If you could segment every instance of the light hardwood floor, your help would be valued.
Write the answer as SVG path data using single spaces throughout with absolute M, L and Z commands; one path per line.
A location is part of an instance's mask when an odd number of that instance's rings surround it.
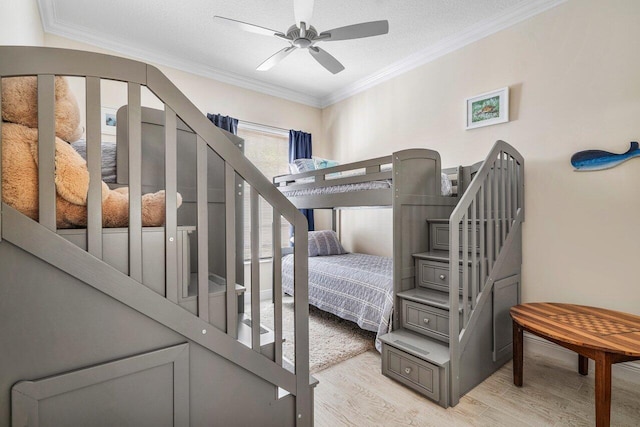
M 315 390 L 315 425 L 319 427 L 360 426 L 500 426 L 593 426 L 595 422 L 594 389 L 594 374 L 592 370 L 586 378 L 577 373 L 577 356 L 575 365 L 540 355 L 526 354 L 524 364 L 524 385 L 521 389 L 513 385 L 511 361 L 464 396 L 456 407 L 445 409 L 380 374 L 380 355 L 374 351 L 370 351 L 313 375 L 321 382 Z M 638 384 L 614 377 L 612 383 L 612 426 L 640 426 L 640 388 Z

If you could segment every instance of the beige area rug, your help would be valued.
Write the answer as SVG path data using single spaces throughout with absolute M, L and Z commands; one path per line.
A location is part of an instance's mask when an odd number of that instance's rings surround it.
M 309 306 L 309 327 L 310 373 L 318 372 L 338 363 L 375 348 L 375 332 L 361 330 L 357 324 L 340 318 L 332 314 L 320 310 L 313 306 Z M 293 361 L 294 350 L 293 313 L 293 302 L 283 302 L 283 337 L 285 341 L 283 345 L 283 356 Z M 261 317 L 264 324 L 271 328 L 273 324 L 273 305 L 269 304 L 261 308 Z

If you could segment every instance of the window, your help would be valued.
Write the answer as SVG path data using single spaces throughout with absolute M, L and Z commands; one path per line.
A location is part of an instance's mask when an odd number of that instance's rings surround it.
M 244 154 L 271 182 L 274 176 L 288 174 L 288 135 L 287 131 L 240 121 L 238 128 L 238 136 L 244 139 Z M 273 253 L 272 238 L 273 208 L 259 196 L 260 240 L 260 247 L 259 254 L 260 258 L 271 258 Z M 249 187 L 245 182 L 244 195 L 244 260 L 251 259 L 251 240 L 250 195 Z M 282 219 L 281 224 L 281 237 L 283 246 L 286 246 L 289 238 L 289 223 Z

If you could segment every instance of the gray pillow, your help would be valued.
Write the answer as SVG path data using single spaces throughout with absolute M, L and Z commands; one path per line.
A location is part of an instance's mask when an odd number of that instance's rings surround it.
M 102 180 L 107 183 L 116 183 L 116 143 L 112 142 L 102 142 L 101 146 L 102 154 L 102 161 L 101 170 Z M 78 140 L 70 145 L 86 160 L 86 140 Z
M 310 231 L 308 237 L 308 257 L 319 256 L 338 255 L 347 253 L 340 243 L 337 234 L 332 230 L 324 230 L 320 231 Z

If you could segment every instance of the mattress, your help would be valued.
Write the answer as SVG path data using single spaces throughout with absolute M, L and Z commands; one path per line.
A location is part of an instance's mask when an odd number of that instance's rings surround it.
M 391 188 L 392 180 L 384 180 L 370 181 L 352 184 L 348 184 L 311 188 L 288 190 L 284 187 L 279 187 L 282 193 L 287 197 L 311 196 L 320 195 L 326 195 L 350 192 L 362 191 L 378 189 L 387 189 Z M 452 184 L 450 179 L 446 174 L 442 173 L 441 176 L 441 194 L 444 196 L 448 196 L 452 195 Z
M 363 329 L 376 332 L 376 348 L 381 352 L 381 344 L 378 337 L 389 331 L 393 305 L 392 259 L 373 255 L 350 253 L 341 255 L 309 257 L 308 261 L 309 287 L 309 303 L 323 310 L 356 323 Z M 285 293 L 293 295 L 293 255 L 286 255 L 282 261 L 282 286 Z

